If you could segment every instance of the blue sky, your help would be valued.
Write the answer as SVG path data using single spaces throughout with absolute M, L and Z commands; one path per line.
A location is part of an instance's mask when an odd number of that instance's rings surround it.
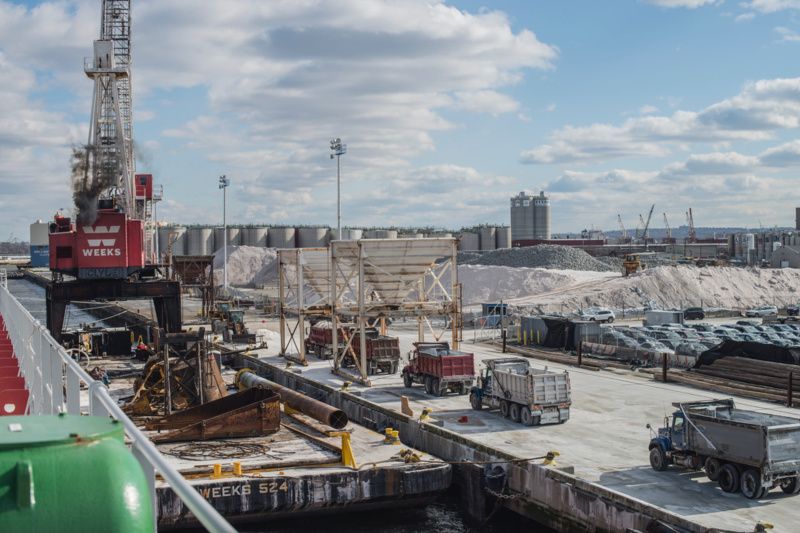
M 508 198 L 520 190 L 546 190 L 552 197 L 554 231 L 577 231 L 588 227 L 615 228 L 618 212 L 629 226 L 655 202 L 657 221 L 665 211 L 676 227 L 691 206 L 698 225 L 765 226 L 793 224 L 794 205 L 800 205 L 798 187 L 800 107 L 800 0 L 673 0 L 541 1 L 451 2 L 354 0 L 297 2 L 134 0 L 134 121 L 140 171 L 152 171 L 166 192 L 158 218 L 185 223 L 217 223 L 221 213 L 216 177 L 225 172 L 233 183 L 229 197 L 233 222 L 335 224 L 335 164 L 328 159 L 327 139 L 340 135 L 350 148 L 343 160 L 344 224 L 457 227 L 480 223 L 508 223 Z M 69 206 L 68 147 L 86 139 L 92 83 L 80 71 L 99 27 L 99 0 L 0 2 L 0 225 L 24 239 L 28 222 Z

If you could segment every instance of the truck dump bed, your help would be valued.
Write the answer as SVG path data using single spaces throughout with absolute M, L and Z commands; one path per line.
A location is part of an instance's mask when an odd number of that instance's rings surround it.
M 448 348 L 444 349 L 440 346 L 434 344 L 426 346 L 425 344 L 420 343 L 417 347 L 418 351 L 418 364 L 421 372 L 446 380 L 452 379 L 457 380 L 470 379 L 474 377 L 474 354 L 463 352 L 456 350 L 452 350 Z
M 756 467 L 766 468 L 774 473 L 797 471 L 800 467 L 800 420 L 789 417 L 744 410 L 735 408 L 733 400 L 721 400 L 709 402 L 674 403 L 684 414 L 688 420 L 687 437 L 693 449 L 702 454 Z
M 509 400 L 522 404 L 547 406 L 548 405 L 571 404 L 571 396 L 568 372 L 556 372 L 531 367 L 526 361 L 510 360 L 506 362 L 496 362 L 493 371 L 494 377 L 500 389 L 510 395 Z

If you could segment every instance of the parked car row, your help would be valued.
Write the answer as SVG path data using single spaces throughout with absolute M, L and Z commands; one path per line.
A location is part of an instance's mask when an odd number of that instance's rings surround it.
M 786 347 L 800 346 L 800 324 L 757 324 L 742 319 L 734 324 L 716 325 L 703 323 L 687 325 L 673 324 L 639 327 L 604 327 L 599 342 L 635 349 L 696 356 L 726 340 L 756 342 Z

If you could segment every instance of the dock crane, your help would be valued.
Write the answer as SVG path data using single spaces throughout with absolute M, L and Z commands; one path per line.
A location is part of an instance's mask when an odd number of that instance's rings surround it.
M 621 214 L 618 214 L 618 224 L 621 231 L 621 238 L 622 242 L 628 242 L 628 236 L 626 228 L 624 226 L 621 216 Z
M 654 210 L 655 204 L 653 204 L 650 209 L 645 224 L 644 223 L 643 238 L 646 245 L 649 237 L 648 230 Z
M 67 305 L 70 301 L 96 299 L 152 299 L 160 327 L 169 332 L 181 331 L 180 284 L 159 276 L 154 251 L 154 225 L 152 220 L 156 201 L 161 198 L 154 191 L 152 174 L 136 174 L 133 144 L 133 113 L 131 83 L 131 0 L 102 0 L 100 34 L 93 44 L 93 56 L 84 59 L 83 70 L 94 85 L 88 141 L 85 147 L 74 150 L 72 163 L 75 209 L 75 219 L 58 213 L 50 225 L 49 244 L 52 279 L 46 290 L 47 326 L 54 338 L 60 340 Z M 64 275 L 75 278 L 65 282 Z
M 664 238 L 664 242 L 669 244 L 673 244 L 676 242 L 672 234 L 672 230 L 670 226 L 668 220 L 667 215 L 664 211 L 663 216 L 666 232 L 666 237 Z
M 697 242 L 697 235 L 694 223 L 693 216 L 692 208 L 689 208 L 686 214 L 688 227 L 689 227 L 689 232 L 687 241 L 690 243 L 694 243 Z

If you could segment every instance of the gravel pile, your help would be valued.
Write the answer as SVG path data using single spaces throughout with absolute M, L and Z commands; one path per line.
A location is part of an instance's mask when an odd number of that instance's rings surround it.
M 554 245 L 536 245 L 538 246 L 495 250 L 481 254 L 473 254 L 467 253 L 459 254 L 459 264 L 518 267 L 540 268 L 562 270 L 576 270 L 606 272 L 619 271 L 620 267 L 613 262 L 605 262 L 593 257 L 584 251 L 573 247 Z
M 276 249 L 246 246 L 228 246 L 228 281 L 231 286 L 246 287 L 260 286 L 271 282 L 277 279 L 277 254 Z M 215 281 L 218 285 L 222 285 L 224 257 L 223 249 L 215 251 L 213 264 Z

